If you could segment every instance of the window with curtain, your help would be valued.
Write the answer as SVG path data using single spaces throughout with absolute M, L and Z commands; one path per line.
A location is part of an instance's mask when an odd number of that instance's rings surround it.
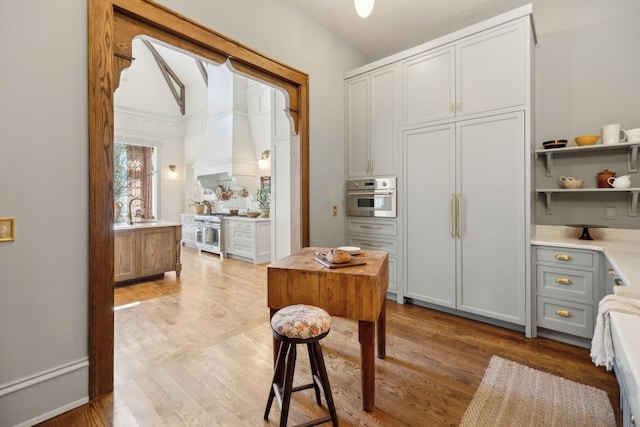
M 114 146 L 114 194 L 116 202 L 121 202 L 123 207 L 123 214 L 128 215 L 129 202 L 133 200 L 132 205 L 132 217 L 153 219 L 152 209 L 153 205 L 153 183 L 155 147 L 117 143 Z M 144 202 L 132 199 L 139 198 Z

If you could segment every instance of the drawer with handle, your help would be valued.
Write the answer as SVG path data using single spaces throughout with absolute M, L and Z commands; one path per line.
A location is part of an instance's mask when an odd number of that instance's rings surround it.
M 594 267 L 596 264 L 596 254 L 592 252 L 584 252 L 572 250 L 568 250 L 564 248 L 538 248 L 536 251 L 536 258 L 537 262 L 544 262 L 575 266 L 588 267 Z
M 538 265 L 536 269 L 536 283 L 538 295 L 571 300 L 572 301 L 588 303 L 593 303 L 594 299 L 594 273 L 589 271 Z
M 366 250 L 377 250 L 386 251 L 391 254 L 397 254 L 397 241 L 394 239 L 388 239 L 374 238 L 367 236 L 359 236 L 350 235 L 348 238 L 349 245 L 359 247 Z
M 539 296 L 537 298 L 537 325 L 541 327 L 582 337 L 591 339 L 593 337 L 594 323 L 594 309 L 592 305 L 576 303 Z
M 393 220 L 380 220 L 348 219 L 347 224 L 347 230 L 348 234 L 354 233 L 381 236 L 397 237 L 397 221 Z

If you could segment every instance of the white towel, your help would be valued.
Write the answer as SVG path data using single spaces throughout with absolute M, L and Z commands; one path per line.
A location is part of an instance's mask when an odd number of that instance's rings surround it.
M 640 300 L 611 294 L 606 296 L 600 301 L 598 311 L 594 333 L 591 345 L 591 356 L 593 363 L 597 366 L 605 366 L 607 370 L 611 370 L 613 365 L 614 351 L 610 327 L 609 311 L 614 311 L 632 314 L 640 315 Z

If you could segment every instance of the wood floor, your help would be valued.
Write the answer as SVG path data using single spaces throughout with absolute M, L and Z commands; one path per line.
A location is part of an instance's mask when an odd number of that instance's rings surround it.
M 115 312 L 115 392 L 40 425 L 45 426 L 277 426 L 280 412 L 275 402 L 268 422 L 262 419 L 272 375 L 272 342 L 266 298 L 266 265 L 257 266 L 185 248 L 182 255 L 183 271 L 179 280 L 170 272 L 163 279 L 120 287 L 115 292 L 115 306 L 125 306 Z M 618 387 L 614 374 L 592 365 L 588 350 L 540 338 L 527 340 L 522 334 L 412 305 L 387 302 L 387 356 L 385 360 L 376 359 L 376 409 L 370 413 L 361 410 L 359 356 L 356 322 L 334 317 L 330 334 L 321 342 L 336 407 L 341 426 L 457 426 L 480 383 L 491 356 L 498 355 L 538 369 L 605 390 L 609 395 L 619 426 L 621 418 Z M 325 407 L 316 406 L 312 389 L 294 394 L 288 425 L 298 424 L 325 414 Z M 309 371 L 305 352 L 300 350 L 294 385 L 308 383 Z

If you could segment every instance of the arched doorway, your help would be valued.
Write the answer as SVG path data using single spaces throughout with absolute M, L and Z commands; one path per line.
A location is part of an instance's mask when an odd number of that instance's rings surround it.
M 308 75 L 268 58 L 257 52 L 155 3 L 144 0 L 89 0 L 89 160 L 90 172 L 89 187 L 90 195 L 89 220 L 89 398 L 94 398 L 113 390 L 114 319 L 113 314 L 114 266 L 113 207 L 113 158 L 114 124 L 113 95 L 119 81 L 120 71 L 129 66 L 133 59 L 131 45 L 134 36 L 144 34 L 219 64 L 229 61 L 235 71 L 280 88 L 287 93 L 290 113 L 293 118 L 297 144 L 291 144 L 291 222 L 292 250 L 309 245 L 309 128 Z

